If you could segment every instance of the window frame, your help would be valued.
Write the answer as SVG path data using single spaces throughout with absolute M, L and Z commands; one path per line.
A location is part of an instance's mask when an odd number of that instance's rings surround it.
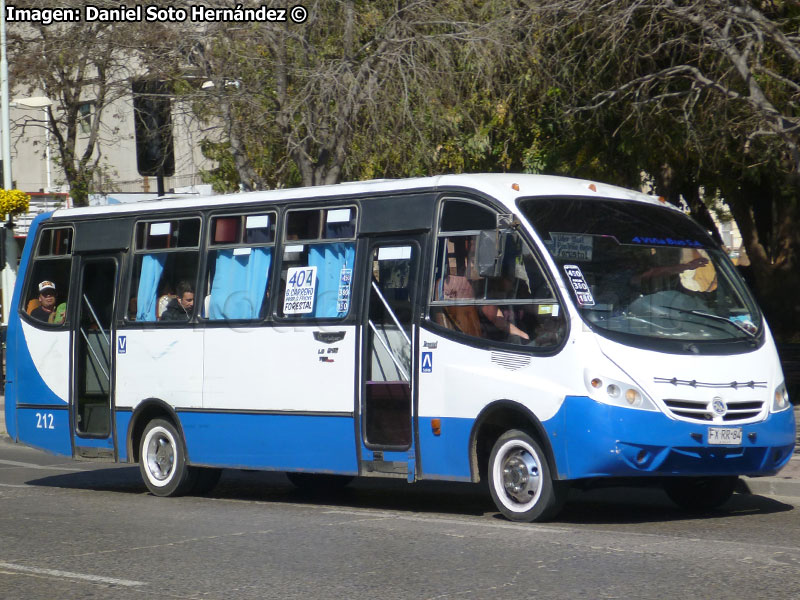
M 269 313 L 274 321 L 280 323 L 315 323 L 321 321 L 331 321 L 340 323 L 352 321 L 356 313 L 353 309 L 355 295 L 352 291 L 356 288 L 358 256 L 358 241 L 360 218 L 360 206 L 354 199 L 347 199 L 340 203 L 315 204 L 293 207 L 290 202 L 284 205 L 276 238 L 277 253 L 274 267 L 273 288 L 273 304 Z M 350 285 L 350 299 L 347 313 L 340 317 L 316 317 L 300 314 L 282 315 L 282 310 L 285 294 L 284 267 L 286 263 L 286 248 L 300 245 L 304 247 L 303 251 L 307 253 L 310 246 L 333 243 L 352 243 L 354 250 L 354 262 Z M 321 217 L 324 211 L 351 209 L 354 213 L 351 217 L 354 227 L 352 236 L 327 238 L 322 236 L 325 223 Z M 321 214 L 318 227 L 318 238 L 287 239 L 289 220 L 293 213 L 317 211 Z
M 95 117 L 96 109 L 96 100 L 87 100 L 79 103 L 78 106 L 78 126 L 80 135 L 87 136 L 91 133 L 92 127 L 92 122 Z
M 516 234 L 529 251 L 552 294 L 552 298 L 546 299 L 463 299 L 456 301 L 434 300 L 437 277 L 436 269 L 440 240 L 445 238 L 462 237 L 479 234 L 482 230 L 445 231 L 441 228 L 445 205 L 449 201 L 463 202 L 475 205 L 493 213 L 498 214 L 510 212 L 508 208 L 486 199 L 457 194 L 443 194 L 438 201 L 430 261 L 430 274 L 422 321 L 427 327 L 440 334 L 453 337 L 469 346 L 482 348 L 491 347 L 519 353 L 533 353 L 538 355 L 549 356 L 557 354 L 562 350 L 570 336 L 570 315 L 568 306 L 565 301 L 541 250 L 524 223 L 516 229 Z M 446 327 L 435 321 L 430 309 L 447 306 L 473 306 L 478 307 L 488 305 L 501 306 L 524 305 L 558 305 L 558 309 L 563 321 L 563 334 L 559 342 L 551 346 L 532 346 L 471 335 Z
M 278 251 L 281 232 L 282 215 L 281 206 L 272 204 L 268 208 L 256 206 L 236 207 L 231 206 L 206 214 L 206 220 L 205 238 L 200 240 L 203 251 L 203 270 L 199 278 L 203 291 L 210 292 L 211 280 L 210 276 L 211 252 L 239 248 L 251 248 L 262 247 L 273 248 L 273 258 L 270 266 L 265 293 L 266 299 L 263 303 L 259 316 L 253 319 L 211 319 L 207 316 L 202 316 L 202 312 L 196 313 L 195 318 L 206 326 L 222 326 L 232 323 L 256 324 L 272 320 L 273 287 L 278 260 Z M 249 243 L 243 242 L 213 244 L 212 240 L 214 219 L 230 217 L 237 217 L 245 219 L 249 216 L 268 216 L 274 219 L 270 229 L 273 233 L 273 239 L 269 242 Z M 203 302 L 206 294 L 202 294 Z M 244 237 L 242 230 L 240 238 Z
M 206 215 L 201 212 L 195 210 L 185 213 L 178 213 L 170 212 L 162 215 L 157 213 L 147 213 L 134 220 L 131 233 L 132 237 L 127 256 L 127 263 L 124 275 L 126 282 L 120 286 L 120 316 L 117 320 L 118 326 L 129 327 L 179 327 L 196 322 L 198 315 L 196 304 L 191 316 L 186 322 L 178 321 L 143 321 L 128 319 L 127 304 L 123 299 L 130 300 L 134 285 L 133 278 L 136 271 L 136 260 L 138 256 L 147 254 L 170 253 L 187 253 L 193 251 L 197 253 L 197 270 L 192 283 L 197 291 L 206 261 L 206 254 L 204 250 L 204 239 L 207 227 L 206 223 L 207 219 Z M 196 246 L 178 246 L 173 248 L 151 249 L 137 247 L 137 235 L 140 224 L 147 224 L 180 221 L 191 219 L 199 220 L 198 240 Z M 135 288 L 138 294 L 138 282 Z M 126 291 L 122 295 L 123 285 Z
M 73 223 L 48 222 L 36 230 L 36 237 L 27 268 L 25 278 L 17 307 L 18 315 L 30 323 L 48 330 L 61 330 L 70 327 L 70 314 L 69 293 L 72 288 L 72 279 L 74 275 L 75 257 L 74 251 L 76 230 Z M 49 262 L 54 261 L 69 261 L 69 275 L 67 279 L 67 303 L 64 320 L 59 323 L 52 323 L 41 321 L 32 317 L 26 309 L 30 299 L 27 295 L 35 281 L 34 275 L 39 261 Z M 69 252 L 64 254 L 54 254 L 42 255 L 39 250 L 45 234 L 58 229 L 62 229 L 70 231 L 70 243 Z M 52 250 L 52 237 L 50 245 Z

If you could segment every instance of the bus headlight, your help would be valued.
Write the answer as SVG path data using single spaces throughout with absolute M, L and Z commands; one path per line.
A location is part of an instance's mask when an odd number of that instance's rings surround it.
M 775 389 L 772 405 L 772 412 L 779 412 L 788 409 L 790 405 L 789 397 L 785 382 L 783 382 Z
M 649 397 L 639 388 L 631 383 L 601 376 L 585 371 L 585 384 L 591 398 L 602 403 L 629 408 L 654 411 L 658 410 Z

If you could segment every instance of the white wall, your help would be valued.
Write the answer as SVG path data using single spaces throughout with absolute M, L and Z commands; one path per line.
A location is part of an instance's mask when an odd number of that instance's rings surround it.
M 100 164 L 105 168 L 106 173 L 95 192 L 156 192 L 157 186 L 155 177 L 143 177 L 137 172 L 132 96 L 128 95 L 106 107 L 103 112 L 98 147 L 95 151 L 101 154 Z M 11 108 L 12 175 L 18 189 L 28 192 L 46 191 L 47 186 L 47 161 L 45 155 L 45 131 L 43 126 L 44 110 L 40 109 Z M 175 176 L 165 178 L 165 190 L 202 184 L 199 174 L 200 169 L 213 169 L 214 163 L 203 158 L 199 149 L 199 143 L 203 136 L 186 109 L 180 102 L 173 102 L 173 129 L 175 160 Z M 58 165 L 58 154 L 55 144 L 51 139 L 51 191 L 68 191 L 63 171 Z M 88 134 L 79 134 L 78 153 L 84 149 Z

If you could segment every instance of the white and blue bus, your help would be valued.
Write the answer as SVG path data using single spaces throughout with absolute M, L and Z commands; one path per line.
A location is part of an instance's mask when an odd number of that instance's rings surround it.
M 759 308 L 729 259 L 707 233 L 679 210 L 653 197 L 612 186 L 560 177 L 496 174 L 381 181 L 54 211 L 33 221 L 22 257 L 7 336 L 6 425 L 13 440 L 73 458 L 137 463 L 151 493 L 166 496 L 209 491 L 223 468 L 284 471 L 298 485 L 345 483 L 355 476 L 486 482 L 499 511 L 511 520 L 532 521 L 555 516 L 570 485 L 635 477 L 661 486 L 682 507 L 717 507 L 732 495 L 738 476 L 773 475 L 791 458 L 795 424 L 773 339 Z

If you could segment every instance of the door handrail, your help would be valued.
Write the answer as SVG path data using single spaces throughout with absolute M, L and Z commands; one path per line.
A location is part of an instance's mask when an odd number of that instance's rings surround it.
M 95 351 L 83 327 L 81 327 L 80 331 L 87 345 L 87 347 L 94 358 L 98 366 L 102 371 L 107 380 L 110 382 L 110 375 L 103 366 L 100 358 Z M 108 344 L 108 340 L 106 337 L 106 341 Z
M 396 357 L 394 352 L 382 338 L 377 328 L 371 319 L 368 319 L 368 324 L 378 340 L 387 352 L 395 366 L 406 381 L 410 382 L 410 376 L 403 366 Z
M 92 305 L 85 293 L 84 292 L 83 298 L 93 317 L 108 346 L 110 347 L 110 340 L 94 310 Z
M 383 304 L 385 308 L 403 336 L 405 340 L 410 347 L 411 341 L 400 322 L 396 315 L 381 292 L 374 279 L 372 282 L 372 286 L 375 291 Z

